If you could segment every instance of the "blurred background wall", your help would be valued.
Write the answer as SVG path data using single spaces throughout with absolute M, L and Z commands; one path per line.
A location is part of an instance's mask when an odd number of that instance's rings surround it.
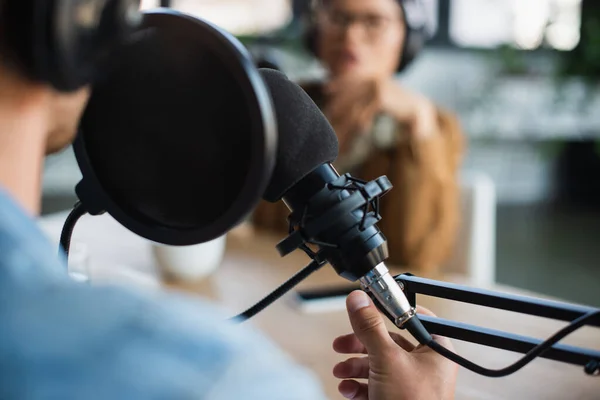
M 600 73 L 600 1 L 589 0 L 426 0 L 435 34 L 427 50 L 400 79 L 406 86 L 425 93 L 438 103 L 457 112 L 468 135 L 469 151 L 463 167 L 465 171 L 481 171 L 491 176 L 498 194 L 496 235 L 497 281 L 574 301 L 600 306 L 600 98 L 597 93 Z M 293 79 L 304 80 L 324 73 L 318 63 L 305 52 L 300 39 L 308 7 L 307 0 L 144 0 L 143 8 L 167 5 L 210 20 L 237 35 L 256 59 L 266 59 L 276 64 Z M 73 203 L 73 187 L 80 177 L 71 152 L 67 151 L 48 159 L 44 183 L 45 191 L 44 212 L 67 209 Z

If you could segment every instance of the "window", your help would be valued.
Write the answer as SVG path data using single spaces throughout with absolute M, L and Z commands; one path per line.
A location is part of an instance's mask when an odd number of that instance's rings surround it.
M 455 44 L 462 47 L 492 48 L 507 44 L 526 50 L 532 50 L 540 48 L 547 48 L 566 51 L 574 49 L 580 41 L 581 15 L 581 0 L 452 0 L 450 16 L 450 37 Z
M 236 35 L 258 35 L 276 30 L 288 24 L 292 18 L 292 11 L 291 0 L 172 0 L 171 4 L 174 9 L 205 19 Z M 153 1 L 147 0 L 150 4 Z
M 432 37 L 437 33 L 438 28 L 439 0 L 422 0 L 425 8 L 427 21 L 427 25 L 429 29 L 429 36 Z
M 142 0 L 140 9 L 142 10 L 146 10 L 156 8 L 160 6 L 160 1 L 158 0 Z

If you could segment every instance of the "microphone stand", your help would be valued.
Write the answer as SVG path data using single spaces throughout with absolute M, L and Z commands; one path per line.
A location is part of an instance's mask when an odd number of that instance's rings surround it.
M 417 277 L 411 274 L 402 274 L 393 277 L 407 297 L 411 305 L 415 308 L 417 294 L 524 314 L 569 322 L 595 311 L 595 308 L 516 295 L 475 288 Z M 419 314 L 419 318 L 429 333 L 458 340 L 514 352 L 525 354 L 544 341 L 538 339 L 435 317 Z M 584 371 L 589 375 L 598 375 L 600 371 L 600 350 L 587 349 L 563 344 L 555 344 L 543 353 L 539 357 L 584 367 Z M 303 296 L 314 300 L 331 297 L 331 293 L 321 292 L 312 292 L 307 296 L 308 290 Z M 335 297 L 348 295 L 355 289 L 335 290 Z M 587 326 L 600 327 L 600 317 L 587 322 Z M 394 323 L 393 318 L 375 301 L 379 309 Z
M 394 277 L 406 294 L 411 305 L 416 306 L 416 295 L 420 294 L 455 301 L 557 320 L 569 322 L 594 311 L 594 308 L 546 300 L 471 288 L 459 285 L 416 277 L 409 274 L 404 274 Z M 538 339 L 480 327 L 453 321 L 421 315 L 418 316 L 429 333 L 496 348 L 521 353 L 526 353 L 543 341 Z M 540 357 L 585 367 L 585 372 L 590 375 L 598 374 L 600 367 L 600 351 L 559 344 L 556 344 L 540 355 Z M 596 318 L 586 325 L 600 328 L 600 318 Z

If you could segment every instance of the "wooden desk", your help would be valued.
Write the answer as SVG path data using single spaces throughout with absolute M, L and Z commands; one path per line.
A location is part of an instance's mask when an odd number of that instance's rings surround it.
M 297 271 L 309 261 L 303 253 L 295 253 L 281 260 L 275 250 L 276 238 L 264 236 L 240 237 L 232 234 L 228 240 L 227 254 L 221 268 L 211 278 L 197 284 L 169 285 L 170 290 L 181 290 L 213 299 L 228 309 L 232 316 L 252 305 Z M 320 379 L 327 394 L 333 399 L 342 398 L 337 392 L 338 380 L 332 377 L 331 371 L 335 363 L 344 358 L 332 351 L 331 342 L 336 336 L 350 332 L 350 325 L 344 310 L 318 314 L 305 314 L 293 307 L 289 294 L 249 322 L 264 332 L 300 363 L 313 370 Z M 600 399 L 600 378 L 587 377 L 581 368 L 539 358 L 519 372 L 507 378 L 495 379 L 482 377 L 465 370 L 460 371 L 456 399 L 590 399 Z M 117 264 L 146 275 L 158 282 L 157 270 L 150 255 L 149 243 L 124 230 L 108 217 L 84 217 L 75 230 L 74 240 L 89 244 L 94 267 L 92 279 L 97 275 L 99 282 L 111 274 L 109 265 Z M 545 339 L 563 325 L 553 321 L 424 297 L 418 301 L 441 317 Z M 463 356 L 489 367 L 503 367 L 518 359 L 522 355 L 455 341 L 455 349 Z M 586 327 L 567 338 L 564 343 L 585 347 L 600 349 L 600 331 Z M 311 287 L 345 283 L 327 265 L 300 286 Z M 65 216 L 59 215 L 44 219 L 42 224 L 55 240 Z M 528 294 L 509 288 L 497 286 L 493 289 Z M 452 278 L 459 283 L 468 283 Z

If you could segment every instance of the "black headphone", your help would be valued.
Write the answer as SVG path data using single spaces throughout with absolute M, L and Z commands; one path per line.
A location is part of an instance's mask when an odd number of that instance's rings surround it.
M 406 29 L 406 33 L 404 45 L 397 69 L 397 72 L 401 72 L 406 69 L 417 56 L 425 45 L 430 35 L 427 18 L 426 10 L 422 0 L 397 0 L 402 9 L 402 13 Z M 308 21 L 308 26 L 305 32 L 304 42 L 308 50 L 318 58 L 317 47 L 317 42 L 319 33 L 317 23 L 315 18 L 317 9 L 322 0 L 313 0 Z
M 0 48 L 5 62 L 16 68 L 33 81 L 46 83 L 63 92 L 71 92 L 91 83 L 97 76 L 107 55 L 141 20 L 140 0 L 0 0 Z

